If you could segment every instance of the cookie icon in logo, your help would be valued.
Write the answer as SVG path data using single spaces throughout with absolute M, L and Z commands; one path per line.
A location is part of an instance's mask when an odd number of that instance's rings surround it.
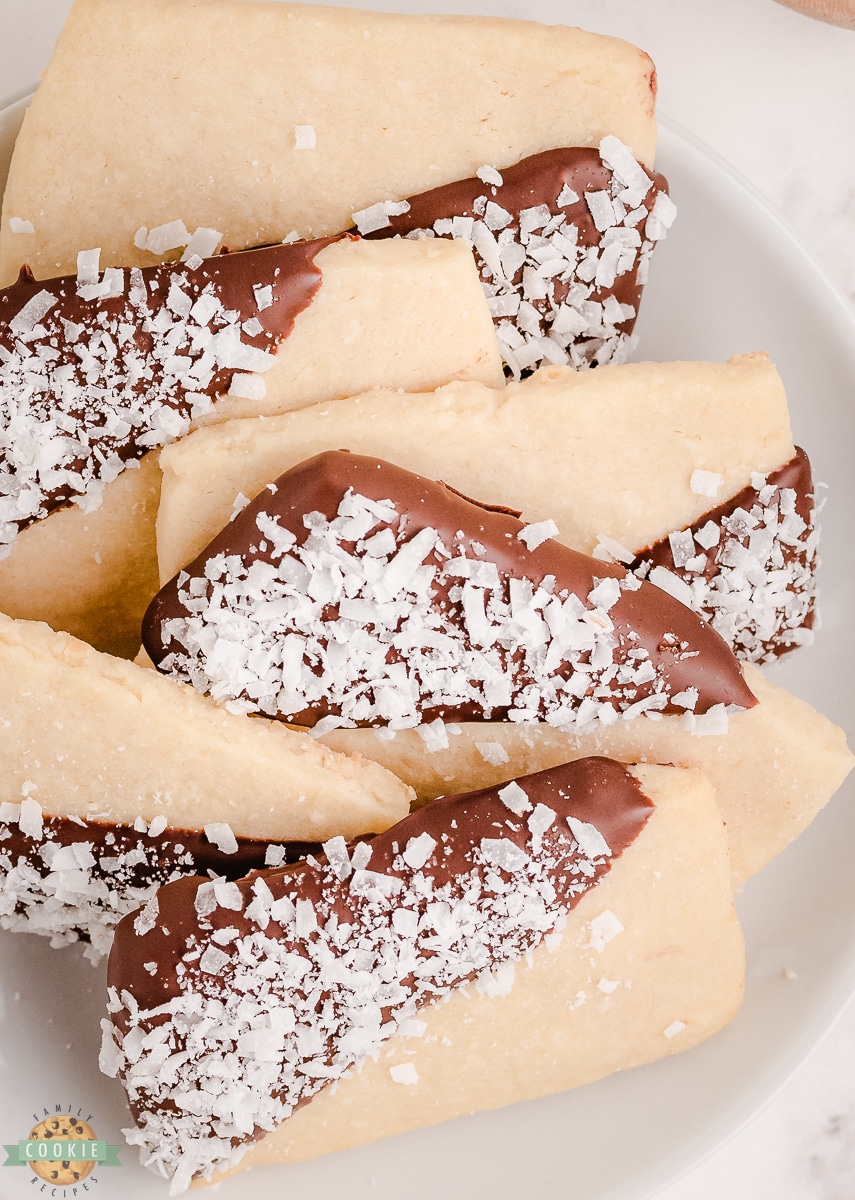
M 68 1115 L 57 1115 L 40 1122 L 30 1131 L 29 1141 L 95 1141 L 96 1137 L 95 1132 L 89 1124 L 79 1118 Z M 56 1159 L 46 1159 L 41 1161 L 31 1161 L 30 1165 L 37 1176 L 43 1180 L 59 1186 L 68 1186 L 84 1179 L 93 1171 L 96 1161 Z

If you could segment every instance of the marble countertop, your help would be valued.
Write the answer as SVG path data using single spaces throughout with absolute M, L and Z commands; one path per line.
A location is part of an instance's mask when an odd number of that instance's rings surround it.
M 855 104 L 855 32 L 816 22 L 767 0 L 559 0 L 542 0 L 543 17 L 621 36 L 647 49 L 658 66 L 660 111 L 679 121 L 736 167 L 778 209 L 838 289 L 855 304 L 855 142 L 850 131 Z M 744 1129 L 691 1172 L 659 1193 L 659 1200 L 721 1200 L 843 1200 L 855 1193 L 855 1010 L 852 1005 L 790 1081 Z M 0 97 L 31 83 L 45 64 L 70 3 L 66 0 L 0 0 Z M 524 17 L 532 14 L 526 0 L 492 0 L 496 15 Z M 433 10 L 466 12 L 466 0 L 426 5 Z

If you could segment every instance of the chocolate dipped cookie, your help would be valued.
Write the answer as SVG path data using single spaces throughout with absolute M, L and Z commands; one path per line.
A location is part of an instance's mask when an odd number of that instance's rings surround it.
M 148 612 L 144 637 L 149 655 L 166 669 L 223 701 L 237 702 L 264 714 L 314 725 L 327 743 L 379 760 L 414 787 L 421 801 L 474 784 L 484 786 L 589 753 L 604 753 L 629 761 L 662 761 L 703 768 L 713 781 L 727 826 L 737 883 L 751 876 L 801 832 L 841 784 L 853 765 L 842 732 L 804 703 L 752 672 L 749 685 L 761 702 L 749 711 L 729 711 L 727 700 L 714 704 L 710 713 L 700 699 L 701 659 L 685 660 L 687 692 L 680 692 L 683 712 L 654 707 L 653 719 L 627 720 L 626 715 L 643 717 L 646 701 L 637 690 L 619 719 L 579 693 L 575 712 L 526 707 L 472 705 L 472 678 L 486 678 L 474 660 L 456 663 L 454 702 L 427 705 L 425 711 L 384 708 L 368 697 L 365 679 L 348 677 L 342 685 L 331 665 L 330 645 L 308 642 L 312 668 L 300 684 L 301 665 L 290 650 L 317 636 L 311 628 L 278 631 L 283 640 L 277 652 L 272 646 L 274 622 L 252 616 L 254 605 L 279 616 L 285 593 L 296 596 L 300 588 L 276 574 L 275 563 L 307 535 L 306 521 L 330 521 L 330 491 L 325 481 L 312 479 L 306 463 L 269 485 L 163 590 Z M 445 488 L 436 502 L 426 501 L 427 493 L 404 483 L 404 474 L 379 465 L 369 484 L 374 501 L 393 496 L 396 480 L 408 514 L 416 509 L 414 533 L 430 513 L 446 531 L 449 547 L 466 534 L 466 545 L 479 544 L 478 564 L 446 562 L 446 569 L 459 572 L 459 600 L 464 610 L 478 599 L 477 612 L 490 628 L 487 573 L 497 558 L 507 567 L 510 543 L 518 547 L 520 573 L 532 572 L 535 585 L 546 575 L 561 581 L 559 562 L 567 551 L 548 539 L 528 557 L 520 546 L 521 526 L 511 515 L 466 509 L 466 502 Z M 242 440 L 253 424 L 244 422 L 195 435 L 171 454 L 178 459 L 178 469 L 163 490 L 162 530 L 171 514 L 177 513 L 176 493 L 190 499 L 189 481 L 197 481 L 201 504 L 211 501 L 213 488 L 202 482 L 202 472 L 213 481 L 221 465 L 248 476 L 277 449 L 295 446 L 282 438 L 257 444 Z M 760 381 L 774 383 L 776 378 L 764 359 L 710 369 L 707 378 L 736 376 L 731 390 L 720 389 L 725 401 L 741 412 L 740 399 L 748 406 L 750 394 L 742 379 L 760 372 Z M 333 637 L 334 649 L 358 672 L 363 661 L 349 602 L 334 615 L 345 615 Z M 396 705 L 404 704 L 401 693 L 412 686 L 411 663 L 403 652 L 387 672 L 402 672 L 397 687 L 385 689 Z M 311 546 L 294 571 L 318 570 L 314 611 L 318 611 L 328 576 Z M 583 393 L 595 391 L 587 381 L 626 374 L 631 387 L 633 375 L 663 373 L 665 368 L 610 368 L 585 377 Z M 574 473 L 568 468 L 565 475 L 552 475 L 553 495 L 570 510 Z M 693 456 L 705 454 L 684 411 L 675 444 L 686 440 Z M 534 539 L 561 536 L 560 528 L 546 519 L 529 525 Z M 391 544 L 380 554 L 380 537 L 370 553 L 380 579 L 389 559 Z M 539 375 L 518 390 L 535 393 L 535 418 L 555 415 L 536 398 Z M 468 485 L 493 466 L 480 456 L 469 464 Z M 723 426 L 699 403 L 698 428 Z M 549 626 L 548 605 L 534 603 L 533 629 L 544 619 Z M 261 653 L 272 674 L 265 681 L 251 666 Z M 352 612 L 370 621 L 372 609 L 354 596 Z M 539 488 L 543 514 L 551 477 L 543 471 Z M 346 463 L 351 456 L 326 454 L 314 463 Z M 684 386 L 675 389 L 675 404 L 686 399 L 685 369 L 677 368 Z M 233 454 L 209 453 L 212 440 L 226 442 Z M 605 562 L 586 569 L 611 575 L 621 569 Z M 389 435 L 373 421 L 364 426 L 381 441 Z M 519 453 L 520 470 L 512 479 L 525 485 L 525 456 Z M 304 504 L 297 504 L 292 486 L 302 480 Z M 536 651 L 550 657 L 552 644 L 547 636 Z M 725 560 L 719 578 L 725 595 L 729 559 Z M 539 570 L 536 564 L 549 545 L 549 566 Z M 560 461 L 564 452 L 557 436 L 552 461 Z M 570 498 L 561 496 L 559 478 L 566 478 Z M 288 533 L 283 533 L 272 514 L 282 514 Z M 684 483 L 688 503 L 701 499 Z M 344 465 L 338 481 L 340 494 L 348 477 Z M 767 432 L 757 429 L 757 443 L 762 449 Z M 223 645 L 238 642 L 230 656 L 224 654 Z M 416 405 L 407 412 L 419 428 Z M 211 662 L 206 646 L 213 647 L 219 661 Z M 414 589 L 421 595 L 419 576 L 413 573 Z M 334 407 L 359 409 L 359 401 Z M 780 571 L 770 577 L 770 585 L 780 583 Z M 773 496 L 756 492 L 770 507 Z M 335 686 L 344 705 L 331 699 Z M 396 634 L 388 633 L 388 646 L 396 645 Z M 596 690 L 596 673 L 585 676 Z M 677 590 L 666 571 L 668 591 Z M 488 538 L 483 531 L 487 525 L 496 530 Z M 654 703 L 667 704 L 662 691 Z M 239 450 L 250 451 L 242 464 Z M 697 523 L 706 530 L 712 518 Z M 200 511 L 187 507 L 192 520 Z M 711 427 L 706 439 L 715 446 Z M 257 478 L 246 491 L 256 492 Z M 375 729 L 345 728 L 362 724 Z M 355 421 L 346 432 L 357 433 Z M 253 574 L 260 591 L 254 595 Z M 452 448 L 462 444 L 449 437 Z M 315 703 L 304 703 L 309 692 Z M 537 418 L 527 428 L 539 428 Z M 451 409 L 452 422 L 460 409 Z
M 758 668 L 745 664 L 745 678 L 758 704 L 716 722 L 696 723 L 692 729 L 684 717 L 666 714 L 659 720 L 636 720 L 579 731 L 560 731 L 542 724 L 522 725 L 509 722 L 453 722 L 429 741 L 415 730 L 398 730 L 390 741 L 362 729 L 334 729 L 320 740 L 337 750 L 373 757 L 414 788 L 421 804 L 460 786 L 487 786 L 587 755 L 601 754 L 626 762 L 665 762 L 702 771 L 712 784 L 725 825 L 735 888 L 747 881 L 799 836 L 837 791 L 855 765 L 844 731 L 803 700 L 767 679 Z
M 473 178 L 441 186 L 393 206 L 375 205 L 359 215 L 359 230 L 368 238 L 406 237 L 411 239 L 458 238 L 471 246 L 494 320 L 507 372 L 517 379 L 543 363 L 570 364 L 577 367 L 624 362 L 636 343 L 632 335 L 653 248 L 665 236 L 677 213 L 663 176 L 647 171 L 619 139 L 610 134 L 596 147 L 556 148 L 497 169 L 487 165 Z
M 531 22 L 388 15 L 220 0 L 201 14 L 185 0 L 152 7 L 128 0 L 105 9 L 97 0 L 78 0 L 15 150 L 0 233 L 0 275 L 26 259 L 40 277 L 45 258 L 54 263 L 96 243 L 110 266 L 141 265 L 221 236 L 231 248 L 337 234 L 350 227 L 367 237 L 461 238 L 475 254 L 509 373 L 518 378 L 543 361 L 586 366 L 626 359 L 651 252 L 668 231 L 676 211 L 663 176 L 653 174 L 655 75 L 647 55 L 624 43 L 560 26 L 548 29 Z M 84 86 L 88 105 L 115 69 L 123 73 L 122 89 L 110 88 L 102 112 L 114 112 L 110 121 L 77 122 L 66 145 L 79 138 L 107 169 L 90 178 L 80 158 L 58 154 L 92 207 L 67 210 L 54 194 L 48 207 L 38 199 L 56 140 L 55 87 L 63 83 L 63 115 L 69 94 Z M 207 101 L 218 114 L 216 146 L 198 142 L 193 126 Z M 169 69 L 176 38 L 206 48 L 192 68 Z M 137 104 L 149 115 L 163 106 L 168 91 L 169 134 L 155 121 L 136 124 Z M 46 121 L 53 123 L 50 144 L 34 159 Z M 239 130 L 219 111 L 225 103 L 241 115 Z M 242 94 L 246 70 L 253 79 L 253 103 Z M 336 63 L 330 81 L 312 63 Z M 38 205 L 39 220 L 21 215 Z M 188 109 L 178 97 L 188 87 Z M 122 37 L 110 37 L 116 19 Z M 197 179 L 209 181 L 202 197 Z M 217 62 L 228 43 L 227 63 Z
M 119 927 L 109 964 L 110 1020 L 104 1022 L 103 1070 L 122 1076 L 138 1128 L 129 1135 L 149 1167 L 171 1180 L 171 1194 L 238 1166 L 307 1158 L 460 1115 L 558 1091 L 694 1045 L 732 1017 L 742 995 L 743 945 L 733 908 L 723 828 L 708 784 L 699 774 L 661 767 L 627 768 L 605 759 L 588 759 L 484 791 L 440 800 L 355 849 L 339 838 L 326 843 L 324 855 L 285 871 L 260 872 L 234 884 L 188 879 L 161 889 L 152 919 L 129 916 Z

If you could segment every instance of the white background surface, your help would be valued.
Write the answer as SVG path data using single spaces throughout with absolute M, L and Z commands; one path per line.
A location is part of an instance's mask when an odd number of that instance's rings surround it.
M 835 283 L 855 302 L 855 139 L 852 128 L 855 105 L 855 33 L 816 23 L 766 0 L 554 0 L 553 19 L 623 36 L 648 50 L 659 67 L 660 107 L 729 160 L 780 210 Z M 661 1193 L 661 1200 L 850 1200 L 855 1194 L 855 1012 L 852 1008 L 787 1086 L 747 1128 L 684 1178 Z M 68 6 L 65 0 L 0 0 L 0 98 L 33 81 L 45 63 Z M 496 15 L 530 16 L 525 0 L 493 0 Z M 466 11 L 466 0 L 445 0 L 436 10 Z

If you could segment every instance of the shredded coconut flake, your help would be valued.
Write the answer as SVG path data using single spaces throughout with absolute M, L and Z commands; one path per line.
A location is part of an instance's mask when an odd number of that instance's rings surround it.
M 191 236 L 183 221 L 179 219 L 156 226 L 148 231 L 143 249 L 155 255 L 162 255 L 174 249 L 185 247 L 189 243 Z
M 657 565 L 647 574 L 648 581 L 667 593 L 688 607 L 692 608 L 692 594 L 691 589 L 685 581 L 663 566 Z
M 478 752 L 484 761 L 493 766 L 501 766 L 509 761 L 509 757 L 506 750 L 499 742 L 476 742 L 475 745 Z
M 515 815 L 520 816 L 531 810 L 532 804 L 525 790 L 515 781 L 511 781 L 498 791 L 499 798 Z
M 308 124 L 294 126 L 295 150 L 310 150 L 315 148 L 316 144 L 316 133 L 313 125 Z
M 266 381 L 262 375 L 251 373 L 237 372 L 233 377 L 227 394 L 231 396 L 255 400 L 260 400 L 265 397 L 267 390 Z
M 690 489 L 695 494 L 711 498 L 717 497 L 723 483 L 723 477 L 717 473 L 701 469 L 694 469 L 690 479 Z
M 134 920 L 134 931 L 138 936 L 142 936 L 149 932 L 156 926 L 159 913 L 159 904 L 156 893 L 149 900 Z
M 591 921 L 589 925 L 590 935 L 589 947 L 601 953 L 607 944 L 624 931 L 624 926 L 611 910 L 606 909 Z
M 503 176 L 495 167 L 484 164 L 476 172 L 476 176 L 483 182 L 491 186 L 499 187 L 503 185 Z
M 526 525 L 516 536 L 523 541 L 529 551 L 533 551 L 544 542 L 558 536 L 559 530 L 557 525 L 552 519 L 546 520 Z
M 389 1073 L 394 1083 L 410 1086 L 415 1085 L 419 1080 L 418 1072 L 415 1066 L 412 1062 L 407 1062 L 394 1065 L 389 1069 Z
M 221 232 L 215 229 L 207 227 L 198 227 L 187 242 L 181 261 L 191 264 L 191 269 L 197 269 L 203 259 L 212 257 L 216 252 L 223 236 Z
M 636 555 L 617 540 L 601 533 L 597 538 L 597 545 L 593 552 L 593 557 L 620 562 L 627 566 L 634 561 Z
M 437 842 L 425 831 L 420 835 L 409 840 L 403 852 L 402 858 L 412 869 L 418 870 L 425 866 L 436 848 Z
M 408 200 L 396 201 L 386 200 L 375 204 L 352 214 L 352 218 L 360 234 L 364 235 L 388 227 L 390 223 L 390 217 L 400 215 L 408 211 L 410 206 Z
M 230 515 L 229 522 L 234 521 L 238 514 L 251 503 L 250 498 L 239 492 L 235 498 Z
M 234 834 L 229 824 L 222 822 L 217 822 L 204 825 L 204 833 L 209 842 L 214 845 L 222 852 L 226 854 L 235 854 L 238 849 L 238 844 Z
M 576 840 L 586 857 L 593 861 L 601 857 L 607 858 L 611 856 L 610 848 L 600 832 L 595 826 L 571 816 L 567 818 L 569 825 Z
M 43 833 L 43 814 L 41 806 L 36 800 L 28 796 L 22 800 L 19 811 L 18 824 L 20 829 L 23 834 L 35 840 L 41 840 Z

